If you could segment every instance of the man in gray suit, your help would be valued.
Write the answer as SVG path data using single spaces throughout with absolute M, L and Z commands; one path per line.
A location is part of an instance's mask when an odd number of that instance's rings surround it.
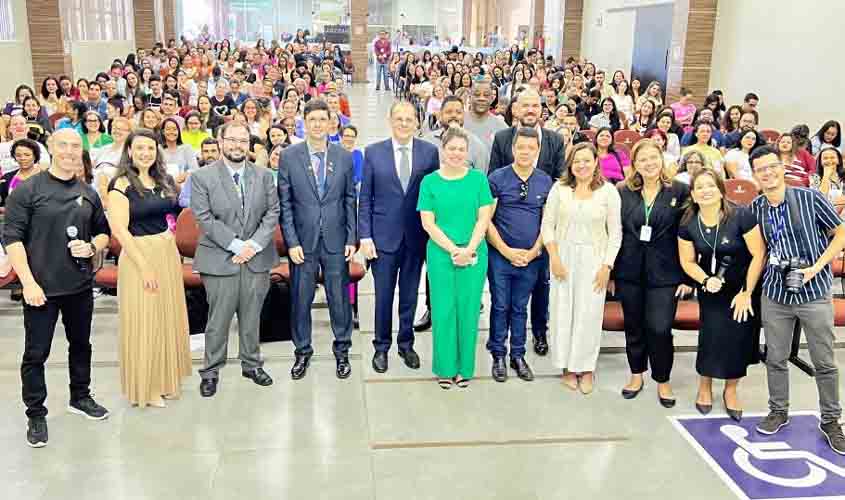
M 278 190 L 281 207 L 281 226 L 291 261 L 292 335 L 295 346 L 295 362 L 291 371 L 292 379 L 297 380 L 305 376 L 313 351 L 311 344 L 312 333 L 311 310 L 318 272 L 322 269 L 332 329 L 335 337 L 333 348 L 337 363 L 336 377 L 345 379 L 352 373 L 347 353 L 351 345 L 352 315 L 347 286 L 349 282 L 348 263 L 356 249 L 356 192 L 352 177 L 352 158 L 350 153 L 338 145 L 328 143 L 329 109 L 325 102 L 314 99 L 306 104 L 304 111 L 306 141 L 283 149 L 279 160 L 278 177 Z
M 200 390 L 203 397 L 210 397 L 216 393 L 220 369 L 225 366 L 230 325 L 233 317 L 237 311 L 239 330 L 239 353 L 243 376 L 262 386 L 272 385 L 273 380 L 263 369 L 259 341 L 260 312 L 270 285 L 270 271 L 280 260 L 272 239 L 279 216 L 279 202 L 271 171 L 245 161 L 250 138 L 249 131 L 244 124 L 230 123 L 221 130 L 224 158 L 190 175 L 191 191 L 190 205 L 202 233 L 199 240 L 193 263 L 194 269 L 198 271 L 205 287 L 209 305 L 209 315 L 206 330 L 205 366 L 200 372 L 202 379 Z

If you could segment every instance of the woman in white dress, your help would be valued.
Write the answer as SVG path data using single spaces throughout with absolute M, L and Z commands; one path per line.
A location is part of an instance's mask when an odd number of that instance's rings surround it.
M 550 323 L 555 364 L 563 370 L 563 382 L 569 388 L 589 395 L 593 389 L 593 375 L 601 342 L 605 294 L 611 271 L 622 241 L 621 200 L 618 191 L 602 177 L 596 149 L 591 143 L 580 143 L 571 148 L 562 178 L 552 188 L 545 207 L 541 229 L 543 242 L 549 254 L 551 270 Z

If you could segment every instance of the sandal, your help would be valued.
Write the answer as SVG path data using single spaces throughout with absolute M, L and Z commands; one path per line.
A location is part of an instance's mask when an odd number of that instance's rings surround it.
M 465 379 L 461 376 L 457 376 L 455 379 L 455 383 L 459 388 L 464 389 L 468 387 L 469 385 L 469 379 Z
M 440 378 L 439 380 L 438 378 L 438 383 L 441 389 L 446 390 L 447 390 L 451 389 L 452 385 L 452 380 L 447 378 Z

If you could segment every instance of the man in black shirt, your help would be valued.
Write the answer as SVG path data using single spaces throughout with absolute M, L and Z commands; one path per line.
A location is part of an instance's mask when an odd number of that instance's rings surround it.
M 29 421 L 27 436 L 28 444 L 33 447 L 44 447 L 48 439 L 45 402 L 47 394 L 44 365 L 49 355 L 56 322 L 60 312 L 69 344 L 70 398 L 68 410 L 95 420 L 108 418 L 108 411 L 93 400 L 90 394 L 91 353 L 90 336 L 93 307 L 91 257 L 108 246 L 109 228 L 101 202 L 93 189 L 76 178 L 82 163 L 82 138 L 72 129 L 58 130 L 51 138 L 49 145 L 53 157 L 50 169 L 34 176 L 13 191 L 7 200 L 4 239 L 10 261 L 23 286 L 24 306 L 25 344 L 21 370 L 23 399 Z

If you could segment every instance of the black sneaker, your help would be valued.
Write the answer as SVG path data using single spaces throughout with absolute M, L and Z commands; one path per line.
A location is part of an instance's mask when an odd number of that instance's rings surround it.
M 89 396 L 88 396 L 77 401 L 71 401 L 68 407 L 69 412 L 82 415 L 91 420 L 103 420 L 108 418 L 109 414 L 108 410 L 98 404 Z
M 48 429 L 45 417 L 35 417 L 29 419 L 28 423 L 27 438 L 27 444 L 33 448 L 37 448 L 46 447 L 48 440 Z
M 834 421 L 829 423 L 820 423 L 819 428 L 826 438 L 832 450 L 840 455 L 845 455 L 845 436 L 841 428 L 841 426 L 838 422 Z
M 789 424 L 789 418 L 787 412 L 771 411 L 756 427 L 757 432 L 767 435 L 772 435 L 779 431 L 783 427 Z

